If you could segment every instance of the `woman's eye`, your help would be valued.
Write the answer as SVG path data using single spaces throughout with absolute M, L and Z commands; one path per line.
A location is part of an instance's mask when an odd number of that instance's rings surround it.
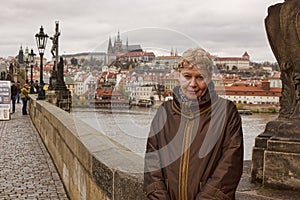
M 192 77 L 189 75 L 184 75 L 184 78 L 188 79 Z
M 197 78 L 200 80 L 204 80 L 204 76 L 198 76 Z

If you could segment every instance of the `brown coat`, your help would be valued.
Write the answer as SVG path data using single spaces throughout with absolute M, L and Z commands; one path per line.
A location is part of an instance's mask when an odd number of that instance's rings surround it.
M 235 192 L 242 173 L 243 163 L 243 139 L 241 119 L 237 111 L 236 107 L 232 102 L 219 97 L 214 93 L 213 86 L 200 102 L 182 102 L 174 94 L 174 101 L 165 102 L 158 110 L 152 122 L 150 133 L 148 138 L 145 159 L 144 188 L 147 199 L 157 199 L 162 200 L 167 199 L 174 200 L 213 199 L 228 200 L 235 199 Z

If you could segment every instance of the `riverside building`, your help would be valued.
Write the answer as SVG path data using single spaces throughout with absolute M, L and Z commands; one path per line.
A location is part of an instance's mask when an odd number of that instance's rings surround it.
M 236 82 L 230 86 L 216 86 L 216 90 L 219 95 L 236 103 L 245 104 L 259 104 L 264 105 L 268 104 L 273 105 L 279 105 L 279 99 L 281 95 L 281 88 L 279 87 L 270 87 L 270 81 L 268 80 L 263 80 L 259 83 L 255 84 L 251 84 L 247 82 L 242 81 L 240 82 Z

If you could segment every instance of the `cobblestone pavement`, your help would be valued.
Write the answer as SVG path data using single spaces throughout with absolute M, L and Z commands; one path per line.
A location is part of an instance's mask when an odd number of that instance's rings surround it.
M 16 105 L 16 113 L 11 115 L 11 120 L 7 121 L 0 121 L 0 200 L 25 199 L 54 199 L 63 199 L 67 200 L 68 198 L 61 180 L 49 154 L 35 128 L 31 122 L 29 115 L 22 115 L 21 109 L 22 103 Z

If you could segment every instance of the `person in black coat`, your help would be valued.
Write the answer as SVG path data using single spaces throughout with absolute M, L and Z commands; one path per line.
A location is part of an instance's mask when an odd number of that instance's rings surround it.
M 15 111 L 16 95 L 17 97 L 18 92 L 18 88 L 15 83 L 15 81 L 11 81 L 11 94 L 12 108 L 12 113 L 16 112 Z

